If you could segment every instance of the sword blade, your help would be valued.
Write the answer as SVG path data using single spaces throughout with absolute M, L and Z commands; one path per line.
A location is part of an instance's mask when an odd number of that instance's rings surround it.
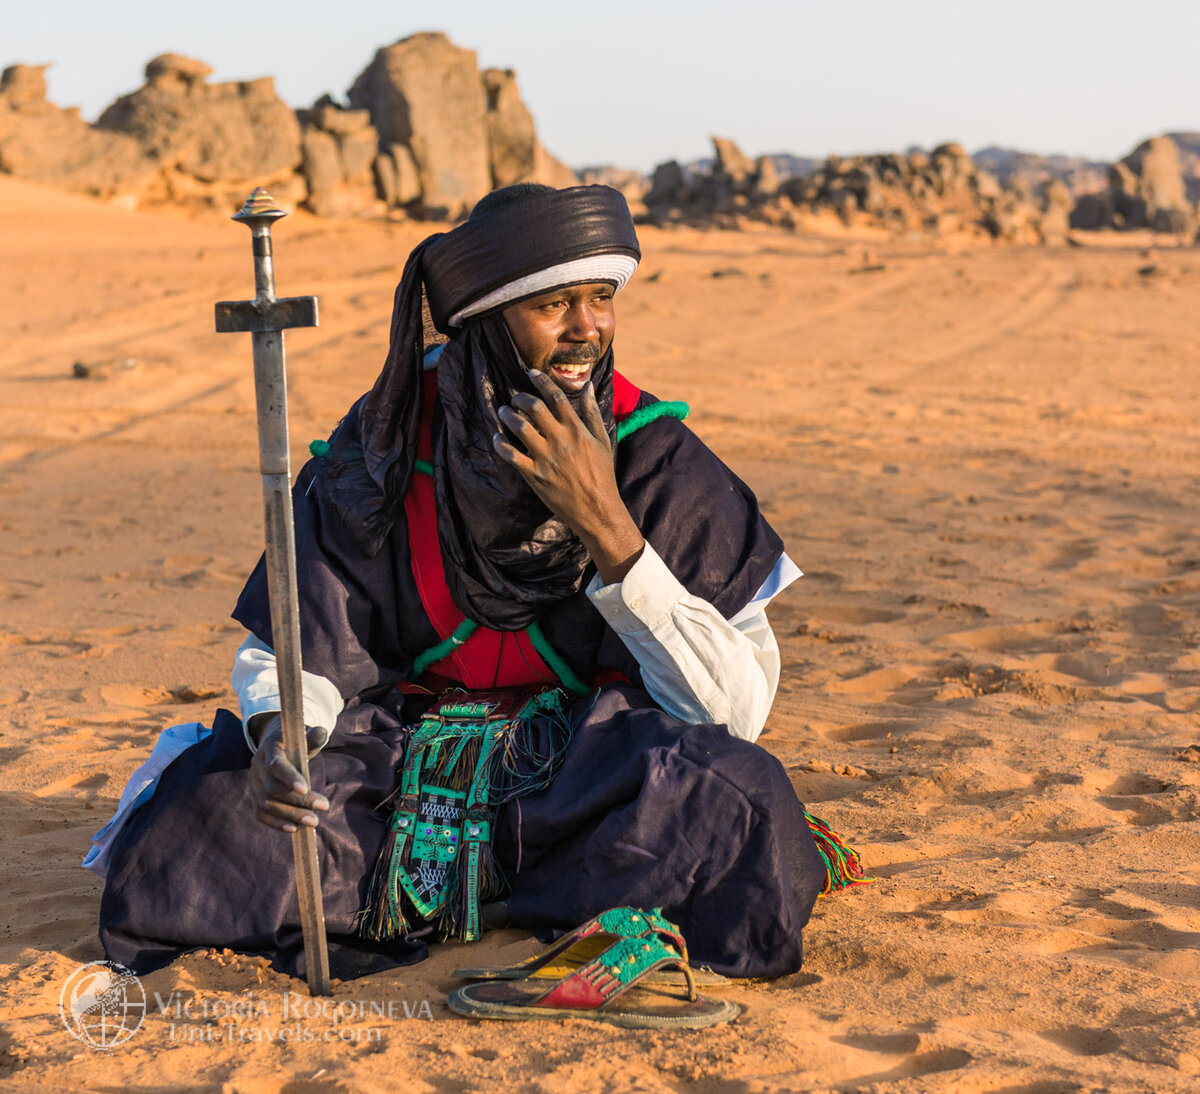
M 302 694 L 300 629 L 291 485 L 283 331 L 261 331 L 252 334 L 264 507 L 267 573 L 273 643 L 279 679 L 283 744 L 287 757 L 308 784 L 309 774 Z M 309 990 L 316 995 L 330 995 L 331 986 L 316 836 L 314 829 L 299 824 L 292 837 Z

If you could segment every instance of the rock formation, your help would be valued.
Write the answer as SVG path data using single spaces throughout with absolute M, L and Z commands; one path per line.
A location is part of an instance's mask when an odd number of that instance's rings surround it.
M 1071 227 L 1083 229 L 1117 228 L 1122 229 L 1150 228 L 1156 231 L 1180 233 L 1194 229 L 1196 222 L 1195 211 L 1188 199 L 1186 184 L 1176 143 L 1169 136 L 1158 136 L 1143 142 L 1126 157 L 1109 168 L 1108 188 L 1098 193 L 1081 196 L 1070 217 Z
M 479 72 L 474 51 L 455 47 L 443 33 L 415 34 L 379 51 L 348 92 L 351 105 L 366 110 L 392 163 L 380 163 L 381 195 L 393 205 L 411 206 L 427 215 L 461 216 L 490 189 L 520 181 L 539 181 L 559 187 L 576 183 L 574 172 L 548 154 L 538 141 L 532 115 L 521 100 L 513 71 L 494 68 Z M 393 194 L 389 180 L 394 172 L 397 182 Z M 414 168 L 416 196 L 411 181 Z
M 98 131 L 81 119 L 77 109 L 61 109 L 47 101 L 44 71 L 48 66 L 15 65 L 5 69 L 0 79 L 0 171 L 36 182 L 108 200 L 126 198 L 131 201 L 148 186 L 157 173 L 157 167 L 144 158 L 136 141 L 127 135 Z
M 168 192 L 162 196 L 175 200 L 206 196 L 215 200 L 235 200 L 255 185 L 284 188 L 301 163 L 300 127 L 294 112 L 276 95 L 273 78 L 211 84 L 206 81 L 212 70 L 204 63 L 175 54 L 165 54 L 151 60 L 145 69 L 146 84 L 135 92 L 121 97 L 104 111 L 96 123 L 97 131 L 123 134 L 133 138 L 146 159 L 156 165 Z
M 656 222 L 714 223 L 735 228 L 743 219 L 793 227 L 834 214 L 846 226 L 882 227 L 900 233 L 977 236 L 1027 244 L 1064 236 L 1062 195 L 1057 189 L 1036 198 L 1024 187 L 1003 188 L 995 178 L 977 167 L 959 144 L 948 143 L 926 153 L 831 157 L 809 174 L 781 178 L 772 157 L 763 156 L 752 161 L 729 139 L 713 138 L 715 157 L 711 169 L 689 174 L 675 161 L 658 165 L 645 198 L 649 220 Z
M 360 74 L 348 93 L 351 106 L 367 110 L 383 144 L 407 146 L 417 169 L 423 206 L 430 214 L 459 217 L 492 188 L 488 157 L 487 99 L 474 51 L 454 46 L 443 33 L 416 34 L 378 51 L 370 65 Z
M 202 61 L 172 53 L 157 56 L 146 65 L 144 86 L 109 105 L 93 127 L 82 121 L 77 110 L 62 110 L 46 101 L 45 66 L 11 66 L 0 80 L 0 171 L 106 199 L 123 198 L 134 204 L 201 202 L 226 206 L 239 203 L 251 187 L 264 184 L 284 203 L 301 203 L 318 215 L 382 214 L 390 209 L 421 216 L 459 217 L 493 187 L 533 180 L 564 187 L 578 181 L 573 171 L 544 150 L 510 69 L 479 71 L 474 52 L 456 47 L 441 33 L 417 34 L 378 51 L 349 91 L 349 110 L 325 96 L 309 109 L 293 111 L 275 93 L 273 78 L 209 84 L 212 69 Z

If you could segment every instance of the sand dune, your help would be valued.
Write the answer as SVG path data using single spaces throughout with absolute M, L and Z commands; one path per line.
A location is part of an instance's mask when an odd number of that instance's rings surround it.
M 134 1040 L 101 1056 L 68 1036 L 57 1015 L 62 982 L 79 963 L 101 957 L 95 933 L 100 884 L 76 865 L 163 724 L 210 719 L 213 706 L 231 703 L 227 668 L 241 631 L 226 615 L 261 546 L 249 345 L 212 332 L 212 301 L 251 294 L 248 233 L 227 221 L 142 216 L 0 179 L 0 647 L 0 824 L 3 830 L 0 1081 L 27 1089 L 202 1089 L 258 1092 L 517 1089 L 538 1092 L 831 1090 L 1009 1092 L 1194 1090 L 1200 1063 L 1200 767 L 1179 757 L 1200 740 L 1200 478 L 1200 252 L 1108 246 L 964 251 L 790 236 L 643 230 L 643 269 L 620 299 L 619 368 L 657 395 L 690 401 L 692 425 L 752 484 L 806 575 L 772 610 L 786 671 L 765 743 L 789 768 L 801 797 L 859 847 L 876 884 L 822 900 L 808 929 L 805 971 L 781 982 L 739 984 L 729 992 L 747 1011 L 733 1026 L 703 1034 L 619 1032 L 584 1026 L 470 1024 L 441 1004 L 463 949 L 447 945 L 422 966 L 337 987 L 337 999 L 407 1001 L 414 1016 L 388 1019 L 373 1043 L 197 1042 L 196 1025 L 153 1012 Z M 276 232 L 280 292 L 320 294 L 322 326 L 289 336 L 294 453 L 329 429 L 382 363 L 393 284 L 421 226 L 320 222 L 296 215 Z M 229 1006 L 249 996 L 277 1015 L 295 985 L 249 957 L 196 954 L 145 980 L 147 992 Z M 478 943 L 471 963 L 518 959 L 534 945 L 511 930 Z M 91 379 L 72 377 L 75 361 L 99 366 Z

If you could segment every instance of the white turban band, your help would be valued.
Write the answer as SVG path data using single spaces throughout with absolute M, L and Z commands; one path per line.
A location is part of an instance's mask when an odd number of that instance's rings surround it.
M 541 270 L 506 284 L 456 312 L 449 319 L 449 326 L 456 328 L 461 326 L 464 321 L 516 301 L 567 285 L 603 281 L 615 284 L 615 291 L 620 291 L 636 270 L 639 261 L 629 254 L 600 254 L 574 260 Z

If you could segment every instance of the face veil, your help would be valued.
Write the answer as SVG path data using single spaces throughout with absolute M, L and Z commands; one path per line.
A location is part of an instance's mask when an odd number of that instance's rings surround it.
M 333 505 L 363 550 L 376 554 L 400 516 L 416 463 L 424 398 L 422 296 L 438 330 L 451 338 L 438 360 L 438 402 L 432 418 L 433 460 L 439 539 L 447 582 L 458 609 L 475 622 L 500 631 L 520 630 L 536 620 L 547 605 L 579 590 L 589 558 L 571 529 L 554 517 L 514 469 L 495 457 L 491 437 L 500 427 L 498 412 L 518 390 L 536 394 L 499 312 L 510 303 L 563 285 L 606 280 L 622 288 L 641 256 L 627 204 L 619 192 L 607 187 L 587 186 L 560 190 L 533 190 L 479 214 L 448 233 L 431 236 L 411 253 L 395 296 L 388 356 L 379 379 L 336 430 L 316 486 Z M 612 410 L 613 354 L 611 346 L 593 369 L 593 386 L 611 438 L 615 433 Z

